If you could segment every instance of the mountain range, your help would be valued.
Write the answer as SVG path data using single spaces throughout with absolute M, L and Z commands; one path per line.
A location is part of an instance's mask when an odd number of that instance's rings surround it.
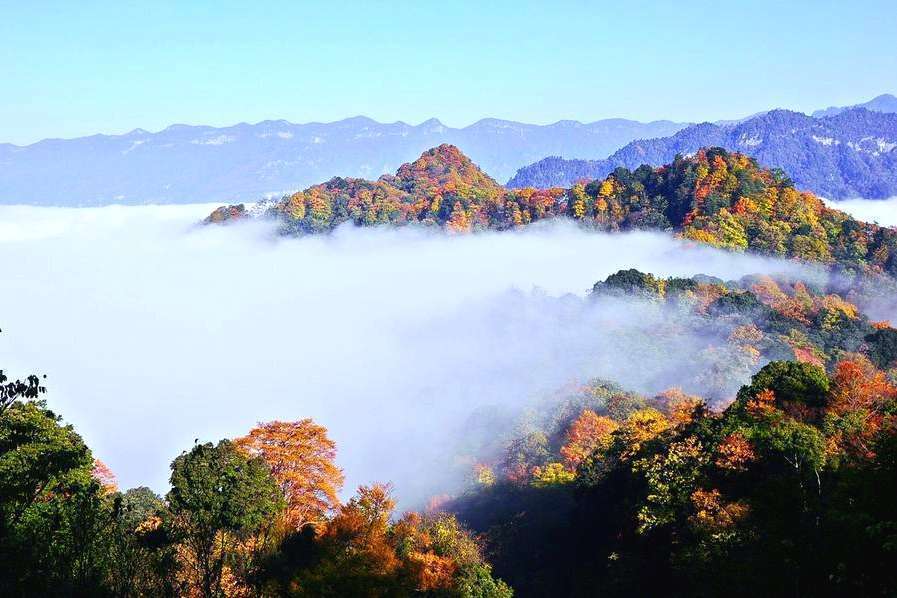
M 633 141 L 603 160 L 584 160 L 549 157 L 521 169 L 507 184 L 512 188 L 569 186 L 578 180 L 602 178 L 620 166 L 632 169 L 642 164 L 657 166 L 670 162 L 678 155 L 688 155 L 702 147 L 718 146 L 752 156 L 765 166 L 780 168 L 792 178 L 798 187 L 832 199 L 856 197 L 883 198 L 897 194 L 897 114 L 858 107 L 825 111 L 832 114 L 818 118 L 796 112 L 777 110 L 758 115 L 741 122 L 726 124 L 703 123 L 687 127 L 668 137 Z M 886 106 L 886 102 L 877 97 L 875 105 Z
M 872 111 L 891 113 L 897 113 L 897 97 L 890 94 L 882 94 L 867 102 L 846 107 L 838 107 L 834 106 L 813 112 L 812 116 L 818 118 L 829 116 L 833 116 L 851 108 L 865 108 Z
M 122 135 L 97 135 L 72 139 L 49 139 L 25 146 L 0 143 L 0 203 L 67 206 L 156 203 L 239 202 L 286 194 L 335 176 L 373 178 L 417 157 L 426 149 L 447 143 L 458 147 L 493 178 L 513 186 L 568 186 L 578 179 L 602 177 L 618 166 L 660 165 L 700 147 L 719 146 L 756 156 L 763 165 L 782 167 L 800 186 L 828 197 L 884 197 L 897 193 L 893 146 L 897 139 L 897 110 L 897 98 L 886 94 L 858 106 L 816 111 L 813 116 L 777 110 L 738 120 L 694 125 L 669 121 L 640 122 L 622 119 L 607 119 L 588 123 L 564 120 L 544 126 L 487 118 L 463 128 L 450 128 L 434 118 L 419 124 L 381 123 L 361 116 L 330 123 L 295 124 L 282 120 L 222 127 L 174 125 L 153 134 L 140 128 Z
M 446 142 L 459 146 L 497 180 L 506 180 L 520 167 L 551 154 L 573 157 L 605 156 L 634 139 L 670 135 L 687 125 L 666 121 L 645 123 L 621 119 L 610 119 L 587 123 L 566 120 L 543 126 L 488 118 L 463 128 L 450 128 L 434 118 L 413 126 L 402 122 L 380 123 L 362 116 L 331 123 L 295 124 L 281 120 L 221 127 L 174 125 L 154 134 L 140 128 L 123 135 L 97 135 L 69 140 L 47 139 L 24 147 L 0 143 L 0 204 L 92 205 L 254 200 L 269 194 L 281 195 L 338 175 L 370 178 L 394 170 L 429 148 Z

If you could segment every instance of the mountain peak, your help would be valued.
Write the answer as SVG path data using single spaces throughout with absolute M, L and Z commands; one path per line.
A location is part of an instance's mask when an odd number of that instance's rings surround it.
M 891 94 L 886 93 L 878 96 L 866 102 L 849 106 L 831 106 L 825 109 L 813 112 L 812 117 L 819 118 L 833 116 L 854 108 L 865 108 L 870 111 L 892 113 L 897 113 L 897 97 Z
M 420 157 L 413 162 L 402 165 L 396 173 L 396 178 L 401 182 L 403 187 L 416 187 L 420 185 L 427 187 L 437 186 L 441 187 L 450 184 L 457 186 L 462 185 L 479 188 L 485 188 L 496 192 L 502 189 L 492 178 L 487 175 L 475 164 L 456 146 L 449 144 L 441 144 L 422 153 Z

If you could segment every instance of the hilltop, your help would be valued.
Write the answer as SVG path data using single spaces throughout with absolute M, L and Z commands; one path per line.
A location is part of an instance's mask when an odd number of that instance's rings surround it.
M 728 249 L 837 265 L 850 269 L 879 271 L 897 275 L 897 230 L 857 221 L 845 213 L 828 207 L 813 193 L 799 191 L 783 171 L 761 168 L 752 157 L 718 148 L 701 149 L 688 158 L 679 156 L 659 169 L 645 165 L 632 170 L 620 166 L 604 178 L 566 188 L 508 190 L 500 186 L 454 146 L 443 145 L 423 153 L 419 159 L 373 181 L 338 177 L 271 203 L 264 214 L 280 221 L 283 234 L 323 233 L 349 221 L 357 226 L 418 224 L 443 227 L 454 232 L 490 229 L 503 230 L 545 219 L 567 217 L 602 230 L 668 230 L 688 239 Z M 243 206 L 228 206 L 217 209 L 206 221 L 217 222 L 248 216 Z

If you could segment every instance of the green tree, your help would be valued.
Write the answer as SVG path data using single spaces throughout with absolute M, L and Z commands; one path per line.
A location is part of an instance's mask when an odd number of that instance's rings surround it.
M 92 477 L 93 456 L 78 434 L 39 402 L 14 402 L 0 416 L 0 557 L 4 566 L 0 568 L 0 595 L 102 595 L 111 525 L 110 505 L 98 481 Z
M 170 513 L 169 526 L 174 539 L 181 542 L 189 552 L 195 568 L 195 577 L 202 595 L 207 597 L 220 596 L 222 592 L 222 575 L 226 565 L 233 565 L 239 554 L 239 547 L 284 507 L 284 499 L 280 489 L 263 460 L 259 458 L 249 458 L 230 441 L 222 440 L 216 445 L 209 443 L 196 445 L 189 451 L 183 453 L 172 462 L 171 489 L 167 496 Z
M 882 328 L 864 337 L 869 346 L 869 354 L 871 359 L 881 368 L 887 368 L 897 360 L 897 330 L 890 328 Z
M 825 372 L 821 367 L 806 363 L 793 361 L 774 361 L 763 367 L 753 378 L 750 385 L 743 387 L 738 394 L 738 401 L 743 404 L 756 397 L 763 390 L 773 390 L 777 405 L 796 404 L 803 404 L 810 407 L 822 407 L 826 405 L 829 386 L 829 381 Z

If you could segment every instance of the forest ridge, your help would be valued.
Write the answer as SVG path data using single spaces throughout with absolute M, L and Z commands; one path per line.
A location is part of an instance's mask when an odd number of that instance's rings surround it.
M 705 148 L 688 157 L 677 156 L 673 162 L 657 168 L 643 165 L 633 171 L 620 166 L 605 178 L 576 184 L 570 187 L 506 189 L 485 174 L 455 146 L 443 145 L 423 153 L 420 158 L 375 181 L 339 177 L 261 206 L 264 214 L 277 220 L 284 235 L 327 232 L 346 222 L 360 226 L 417 224 L 442 227 L 455 234 L 484 229 L 505 230 L 547 219 L 566 217 L 603 231 L 637 230 L 671 231 L 687 239 L 727 249 L 836 265 L 849 270 L 897 274 L 897 230 L 859 221 L 827 205 L 811 192 L 799 191 L 785 172 L 762 168 L 752 157 L 718 148 Z M 211 224 L 250 216 L 243 204 L 219 208 L 206 219 Z

